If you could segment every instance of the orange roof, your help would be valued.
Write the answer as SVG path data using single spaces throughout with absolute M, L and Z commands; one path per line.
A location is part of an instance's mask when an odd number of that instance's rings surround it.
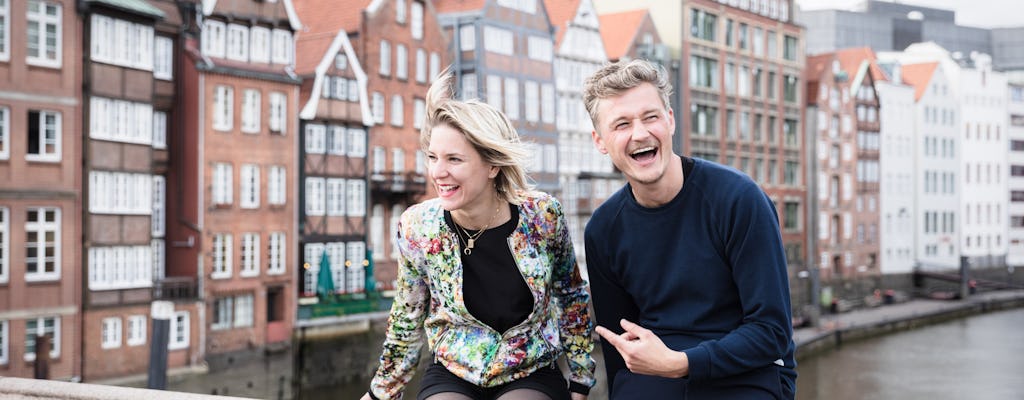
M 316 68 L 323 59 L 327 50 L 329 49 L 337 34 L 323 33 L 316 34 L 304 34 L 297 38 L 295 44 L 295 71 L 297 75 L 302 76 L 311 75 L 315 72 Z
M 324 57 L 331 44 L 339 31 L 354 32 L 359 30 L 364 9 L 370 4 L 371 0 L 303 0 L 294 2 L 296 13 L 305 27 L 296 34 L 295 65 L 296 73 L 301 76 L 311 74 Z
M 835 53 L 826 53 L 808 57 L 806 63 L 805 71 L 807 83 L 805 84 L 806 92 L 806 97 L 807 104 L 817 104 L 818 96 L 819 83 L 822 79 L 822 75 L 827 71 L 827 67 L 830 66 L 832 61 L 835 57 Z
M 915 101 L 920 100 L 932 79 L 933 74 L 938 66 L 937 62 L 926 63 L 905 65 L 901 66 L 901 74 L 904 81 L 915 88 Z
M 567 25 L 575 16 L 578 10 L 580 4 L 580 0 L 545 0 L 544 3 L 550 22 L 555 28 L 555 46 L 560 45 L 562 39 L 567 29 Z
M 432 3 L 437 14 L 439 14 L 480 10 L 486 5 L 486 0 L 437 0 Z
M 601 36 L 604 43 L 607 56 L 611 60 L 617 60 L 624 56 L 630 48 L 642 23 L 648 16 L 648 9 L 639 9 L 628 11 L 599 15 Z
M 846 71 L 847 75 L 852 78 L 856 75 L 863 61 L 869 61 L 869 71 L 872 77 L 875 82 L 883 81 L 887 81 L 888 77 L 884 72 L 877 64 L 875 54 L 871 48 L 867 47 L 862 47 L 858 48 L 852 48 L 841 50 L 836 53 L 842 70 Z

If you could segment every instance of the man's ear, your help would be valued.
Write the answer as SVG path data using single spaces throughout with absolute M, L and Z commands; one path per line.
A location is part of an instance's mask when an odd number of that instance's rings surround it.
M 603 154 L 608 154 L 608 151 L 605 145 L 602 137 L 595 131 L 597 130 L 592 130 L 592 140 L 597 150 Z

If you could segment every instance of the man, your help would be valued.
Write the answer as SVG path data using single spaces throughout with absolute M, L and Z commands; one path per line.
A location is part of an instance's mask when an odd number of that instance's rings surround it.
M 611 399 L 794 399 L 796 376 L 786 261 L 775 206 L 755 182 L 738 171 L 708 161 L 674 155 L 671 144 L 675 126 L 669 99 L 671 88 L 663 69 L 643 60 L 609 64 L 587 79 L 583 99 L 594 124 L 592 138 L 598 150 L 609 156 L 628 182 L 595 211 L 585 230 L 586 257 L 599 333 L 602 338 Z

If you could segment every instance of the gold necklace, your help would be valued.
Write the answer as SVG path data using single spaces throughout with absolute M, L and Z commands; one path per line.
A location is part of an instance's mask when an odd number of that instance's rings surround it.
M 462 232 L 467 237 L 464 239 L 457 232 L 457 236 L 465 241 L 464 255 L 470 255 L 475 244 L 475 240 L 481 236 L 483 232 L 487 230 L 490 225 L 499 213 L 501 205 L 499 204 L 491 218 L 486 225 L 474 234 L 470 235 L 466 229 L 456 222 L 455 223 L 456 228 Z M 454 215 L 453 218 L 453 223 L 454 221 Z

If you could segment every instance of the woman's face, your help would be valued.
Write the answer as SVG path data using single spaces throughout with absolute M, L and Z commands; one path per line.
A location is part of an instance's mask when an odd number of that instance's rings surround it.
M 487 207 L 488 211 L 492 205 L 491 199 L 496 197 L 494 179 L 499 171 L 498 167 L 487 164 L 482 157 L 461 132 L 446 124 L 442 124 L 432 129 L 427 151 L 427 165 L 429 173 L 444 209 L 450 211 L 460 210 L 474 215 L 474 209 Z

